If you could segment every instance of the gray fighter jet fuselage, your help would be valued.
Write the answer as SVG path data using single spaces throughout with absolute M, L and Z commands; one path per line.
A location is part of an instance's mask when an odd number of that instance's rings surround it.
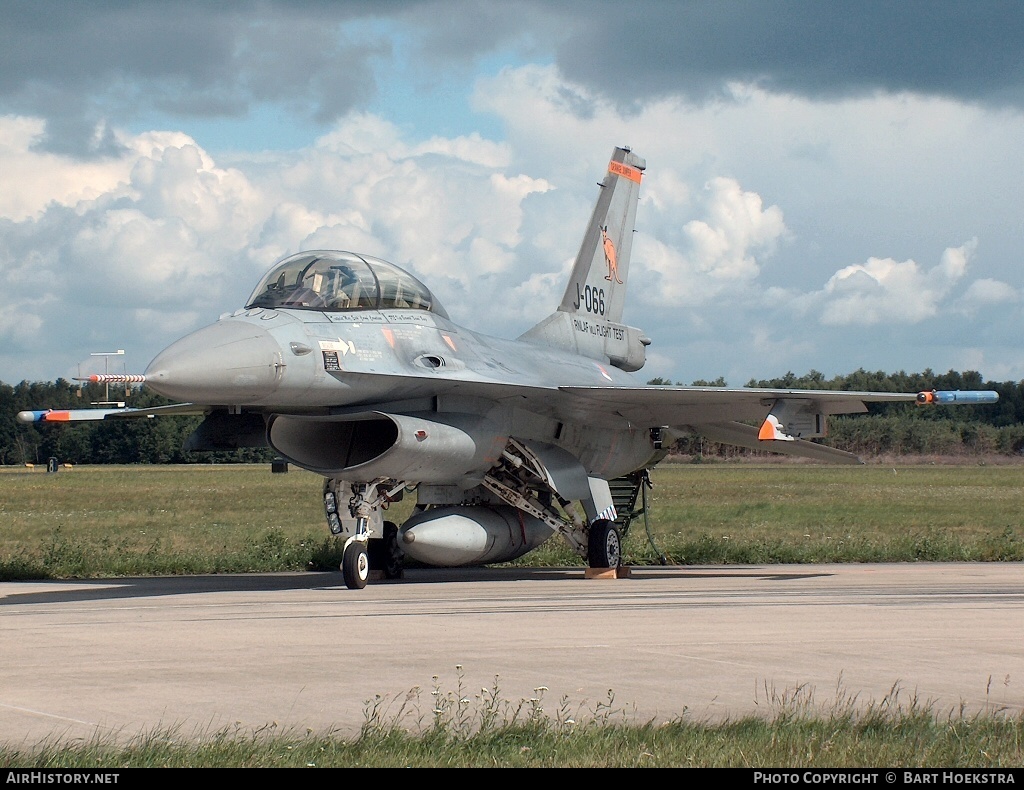
M 22 412 L 20 419 L 38 422 L 201 413 L 207 417 L 185 445 L 193 451 L 268 446 L 289 462 L 324 476 L 324 511 L 331 532 L 345 539 L 342 569 L 348 587 L 364 587 L 373 568 L 389 579 L 401 576 L 404 555 L 430 565 L 469 565 L 509 561 L 532 550 L 557 533 L 594 568 L 614 568 L 621 563 L 621 539 L 630 515 L 618 513 L 609 480 L 637 493 L 651 467 L 664 457 L 672 436 L 694 431 L 716 441 L 835 462 L 859 462 L 858 458 L 812 440 L 825 435 L 828 415 L 864 411 L 869 401 L 993 402 L 995 392 L 891 393 L 641 386 L 629 375 L 643 367 L 649 339 L 638 329 L 621 323 L 639 189 L 646 163 L 628 148 L 615 148 L 560 305 L 552 314 L 513 342 L 456 326 L 428 288 L 411 274 L 381 259 L 349 252 L 310 249 L 287 257 L 271 268 L 242 309 L 174 343 L 155 358 L 145 372 L 145 385 L 182 404 L 148 409 Z M 414 512 L 401 526 L 383 519 L 387 506 L 413 488 L 417 494 Z

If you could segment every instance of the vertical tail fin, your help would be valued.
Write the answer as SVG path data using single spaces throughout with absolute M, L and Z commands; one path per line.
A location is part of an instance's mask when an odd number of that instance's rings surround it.
M 556 312 L 523 335 L 521 339 L 566 349 L 595 359 L 604 360 L 625 370 L 638 370 L 644 363 L 646 346 L 650 342 L 638 329 L 621 325 L 640 184 L 647 163 L 628 148 L 616 147 L 613 151 L 590 222 L 587 228 L 562 300 Z
M 613 152 L 591 219 L 586 231 L 559 309 L 568 313 L 581 312 L 597 316 L 613 322 L 621 322 L 640 184 L 647 163 L 629 149 L 616 147 Z

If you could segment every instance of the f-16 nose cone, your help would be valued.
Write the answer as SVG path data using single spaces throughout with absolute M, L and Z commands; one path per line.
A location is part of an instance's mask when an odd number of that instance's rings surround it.
M 249 322 L 225 319 L 182 338 L 157 355 L 146 370 L 146 385 L 161 395 L 177 400 L 210 404 L 237 404 L 254 403 L 274 392 L 279 383 L 283 367 L 282 351 L 279 345 L 267 331 Z

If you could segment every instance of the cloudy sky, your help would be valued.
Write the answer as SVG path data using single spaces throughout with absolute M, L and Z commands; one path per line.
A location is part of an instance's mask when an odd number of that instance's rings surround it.
M 137 372 L 174 339 L 242 305 L 261 275 L 279 258 L 301 249 L 336 248 L 375 254 L 407 268 L 428 283 L 457 322 L 490 334 L 513 338 L 555 309 L 614 145 L 630 146 L 648 161 L 638 213 L 625 320 L 654 338 L 640 381 L 657 376 L 684 383 L 723 376 L 732 386 L 785 373 L 973 369 L 992 381 L 1024 380 L 1024 4 L 1017 2 L 823 2 L 526 0 L 106 2 L 6 0 L 0 14 L 0 381 L 47 380 L 103 369 L 93 352 L 126 349 L 110 370 Z

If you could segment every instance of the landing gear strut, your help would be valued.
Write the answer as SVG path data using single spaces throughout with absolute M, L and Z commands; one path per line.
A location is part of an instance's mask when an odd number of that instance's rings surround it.
M 381 520 L 381 512 L 390 502 L 399 500 L 406 483 L 380 478 L 367 483 L 346 481 L 339 479 L 325 478 L 323 493 L 325 513 L 331 533 L 345 539 L 340 567 L 345 585 L 350 589 L 363 589 L 368 582 L 371 570 L 380 572 L 387 579 L 401 579 L 404 554 L 398 538 L 398 528 L 395 523 Z M 347 509 L 343 504 L 345 488 L 351 491 Z

